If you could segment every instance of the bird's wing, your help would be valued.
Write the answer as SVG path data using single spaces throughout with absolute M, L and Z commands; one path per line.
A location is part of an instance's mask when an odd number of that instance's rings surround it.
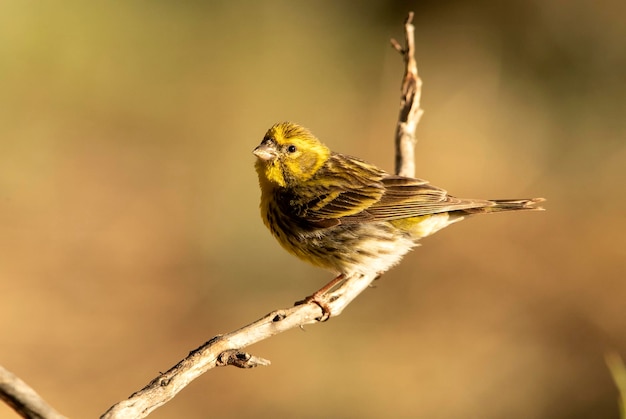
M 296 188 L 282 190 L 277 200 L 280 204 L 284 213 L 292 216 L 298 220 L 315 227 L 329 227 L 344 222 L 360 222 L 374 219 L 366 210 L 380 201 L 386 191 L 381 180 L 387 175 L 384 171 L 355 158 L 341 155 L 333 154 L 327 163 L 311 180 Z
M 284 212 L 309 225 L 316 227 L 330 227 L 334 225 L 375 221 L 388 221 L 456 210 L 488 206 L 489 201 L 469 200 L 459 199 L 448 195 L 446 191 L 420 179 L 390 175 L 380 169 L 354 158 L 336 154 L 319 175 L 301 189 L 284 191 L 278 201 L 282 203 Z
M 489 206 L 489 201 L 479 200 L 460 199 L 449 195 L 446 190 L 430 184 L 425 180 L 395 176 L 388 176 L 382 179 L 385 191 L 381 199 L 368 208 L 367 212 L 376 220 L 391 220 L 414 217 L 444 212 Z

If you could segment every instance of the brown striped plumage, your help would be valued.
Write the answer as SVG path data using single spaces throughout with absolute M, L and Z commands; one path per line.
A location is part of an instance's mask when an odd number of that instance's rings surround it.
M 261 210 L 263 221 L 282 246 L 291 253 L 308 262 L 342 275 L 362 274 L 370 272 L 381 274 L 396 264 L 421 239 L 471 214 L 516 210 L 539 210 L 536 204 L 544 199 L 487 200 L 461 199 L 451 196 L 444 190 L 419 179 L 391 175 L 373 165 L 356 158 L 332 152 L 307 130 L 295 124 L 286 122 L 277 124 L 268 130 L 262 142 L 254 151 L 261 190 Z

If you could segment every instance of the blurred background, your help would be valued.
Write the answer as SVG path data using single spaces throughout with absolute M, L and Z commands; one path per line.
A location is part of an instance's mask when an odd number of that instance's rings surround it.
M 271 367 L 245 371 L 229 367 L 208 372 L 150 417 L 159 418 L 323 417 L 336 418 L 420 417 L 427 418 L 618 418 L 617 392 L 603 357 L 608 350 L 626 356 L 626 118 L 626 30 L 623 1 L 560 0 L 295 2 L 291 1 L 135 2 L 40 2 L 8 0 L 0 8 L 0 363 L 30 384 L 59 411 L 71 417 L 97 417 L 216 334 L 229 332 L 309 294 L 331 279 L 331 274 L 308 266 L 284 252 L 265 229 L 258 212 L 259 191 L 251 152 L 271 124 L 288 119 L 308 127 L 335 151 L 357 155 L 393 172 L 393 141 L 404 63 L 388 43 L 391 36 L 401 40 L 407 11 L 415 10 L 416 54 L 423 87 L 424 116 L 418 128 L 417 175 L 459 196 L 475 198 L 547 197 L 547 211 L 477 217 L 437 233 L 356 300 L 338 319 L 274 337 L 250 348 L 251 353 L 271 359 Z M 2 404 L 0 417 L 18 417 Z

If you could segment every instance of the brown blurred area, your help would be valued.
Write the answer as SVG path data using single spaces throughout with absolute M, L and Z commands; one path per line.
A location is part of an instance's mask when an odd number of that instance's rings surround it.
M 459 196 L 478 198 L 547 197 L 547 212 L 480 216 L 447 229 L 428 239 L 333 321 L 280 335 L 250 348 L 253 353 L 273 360 L 271 367 L 245 371 L 227 368 L 210 371 L 153 414 L 154 418 L 328 417 L 333 418 L 618 418 L 617 394 L 603 358 L 610 349 L 626 357 L 626 63 L 624 5 L 621 1 L 497 1 L 229 2 L 29 2 L 8 0 L 0 9 L 0 363 L 26 381 L 63 414 L 77 418 L 95 417 L 148 382 L 212 336 L 232 330 L 308 295 L 332 277 L 284 253 L 265 229 L 258 214 L 259 191 L 251 151 L 271 124 L 287 119 L 307 126 L 335 151 L 357 155 L 391 171 L 402 62 L 389 45 L 389 37 L 400 37 L 407 10 L 415 10 L 417 60 L 424 84 L 422 106 L 426 112 L 418 129 L 417 175 Z M 0 418 L 18 417 L 2 404 Z

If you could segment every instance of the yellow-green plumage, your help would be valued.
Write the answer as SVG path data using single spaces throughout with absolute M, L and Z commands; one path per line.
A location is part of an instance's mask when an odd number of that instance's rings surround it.
M 537 210 L 536 204 L 544 199 L 492 200 L 458 199 L 423 180 L 392 175 L 360 159 L 332 152 L 306 129 L 292 123 L 278 123 L 268 130 L 261 143 L 254 151 L 261 190 L 261 214 L 265 224 L 283 247 L 292 254 L 314 265 L 345 275 L 372 273 L 381 274 L 396 264 L 421 239 L 471 214 L 513 210 Z

